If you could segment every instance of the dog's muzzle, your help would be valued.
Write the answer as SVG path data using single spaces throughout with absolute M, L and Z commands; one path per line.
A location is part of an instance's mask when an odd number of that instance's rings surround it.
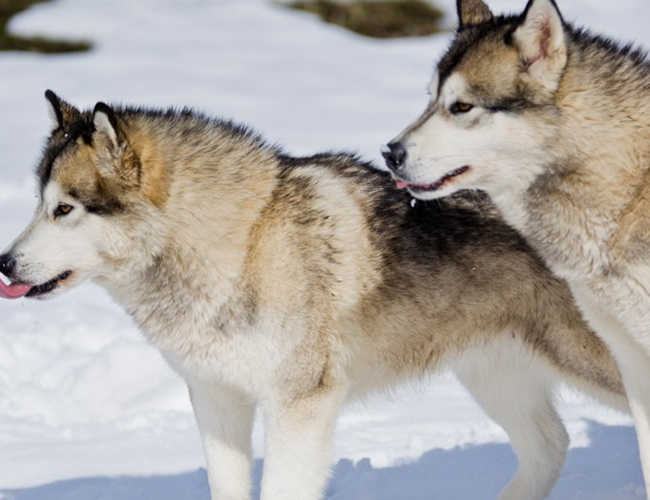
M 16 299 L 27 295 L 32 290 L 32 286 L 23 284 L 6 284 L 0 280 L 0 297 L 8 299 Z M 16 265 L 16 261 L 11 254 L 7 253 L 0 256 L 0 273 L 11 279 L 13 276 Z

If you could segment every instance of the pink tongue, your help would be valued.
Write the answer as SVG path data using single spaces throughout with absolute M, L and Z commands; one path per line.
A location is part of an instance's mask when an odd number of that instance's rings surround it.
M 1 279 L 0 282 L 0 298 L 12 299 L 16 299 L 24 296 L 30 291 L 32 287 L 28 285 L 9 285 L 5 284 Z
M 407 188 L 409 184 L 407 182 L 400 180 L 396 180 L 396 186 L 398 189 L 402 189 Z

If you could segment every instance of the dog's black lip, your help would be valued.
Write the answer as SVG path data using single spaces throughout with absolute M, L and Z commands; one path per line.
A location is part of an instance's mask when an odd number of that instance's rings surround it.
M 26 297 L 34 297 L 46 294 L 54 290 L 58 286 L 59 282 L 69 277 L 73 272 L 69 270 L 62 273 L 56 277 L 42 284 L 34 286 L 26 295 Z
M 442 187 L 447 181 L 453 178 L 461 175 L 468 171 L 470 167 L 466 165 L 455 170 L 445 175 L 435 182 L 431 184 L 425 185 L 409 184 L 408 189 L 413 192 L 431 192 L 436 191 Z

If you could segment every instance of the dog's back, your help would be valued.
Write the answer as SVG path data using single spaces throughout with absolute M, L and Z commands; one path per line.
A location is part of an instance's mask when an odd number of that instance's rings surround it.
M 340 307 L 332 306 L 342 333 L 351 328 L 352 335 L 341 335 L 365 362 L 350 362 L 350 368 L 361 378 L 354 381 L 362 386 L 381 383 L 378 365 L 397 378 L 436 370 L 440 361 L 449 362 L 471 347 L 483 346 L 508 332 L 534 354 L 545 359 L 565 376 L 581 378 L 614 394 L 623 394 L 619 373 L 607 350 L 584 323 L 565 284 L 551 274 L 521 237 L 503 221 L 486 196 L 476 192 L 463 192 L 446 199 L 429 202 L 416 202 L 406 193 L 395 189 L 388 174 L 346 155 L 321 155 L 302 159 L 283 158 L 279 191 L 290 190 L 305 224 L 301 249 L 313 244 L 309 254 L 323 256 L 318 279 L 310 277 L 309 282 L 322 284 L 327 293 L 339 287 Z M 347 261 L 356 254 L 353 265 L 346 268 Z M 298 190 L 291 187 L 292 181 L 302 185 Z M 307 207 L 320 207 L 312 213 Z

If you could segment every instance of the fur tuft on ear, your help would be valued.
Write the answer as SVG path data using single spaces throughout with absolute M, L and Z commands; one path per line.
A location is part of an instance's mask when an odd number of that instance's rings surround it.
M 98 166 L 99 174 L 104 178 L 116 182 L 125 187 L 134 187 L 139 184 L 140 174 L 140 162 L 129 143 L 125 131 L 121 128 L 119 119 L 111 107 L 100 101 L 95 107 L 93 113 L 93 123 L 95 130 L 93 134 L 93 144 L 98 155 Z
M 520 51 L 524 69 L 534 81 L 538 82 L 549 91 L 554 92 L 558 87 L 560 78 L 567 62 L 567 55 L 564 22 L 554 0 L 530 0 L 522 16 L 522 23 L 514 33 L 514 39 Z
M 60 128 L 65 128 L 68 124 L 81 118 L 81 112 L 76 108 L 60 98 L 51 90 L 46 90 L 45 95 L 48 105 L 48 110 L 52 119 L 53 127 L 52 125 L 53 130 Z
M 457 0 L 457 10 L 459 21 L 459 30 L 462 30 L 468 27 L 475 26 L 489 21 L 493 19 L 493 14 L 487 5 L 481 0 Z
M 95 129 L 95 137 L 101 146 L 105 148 L 112 155 L 116 156 L 119 151 L 120 146 L 118 138 L 118 126 L 117 119 L 114 112 L 109 106 L 102 102 L 98 102 L 95 107 L 93 113 L 93 122 Z

